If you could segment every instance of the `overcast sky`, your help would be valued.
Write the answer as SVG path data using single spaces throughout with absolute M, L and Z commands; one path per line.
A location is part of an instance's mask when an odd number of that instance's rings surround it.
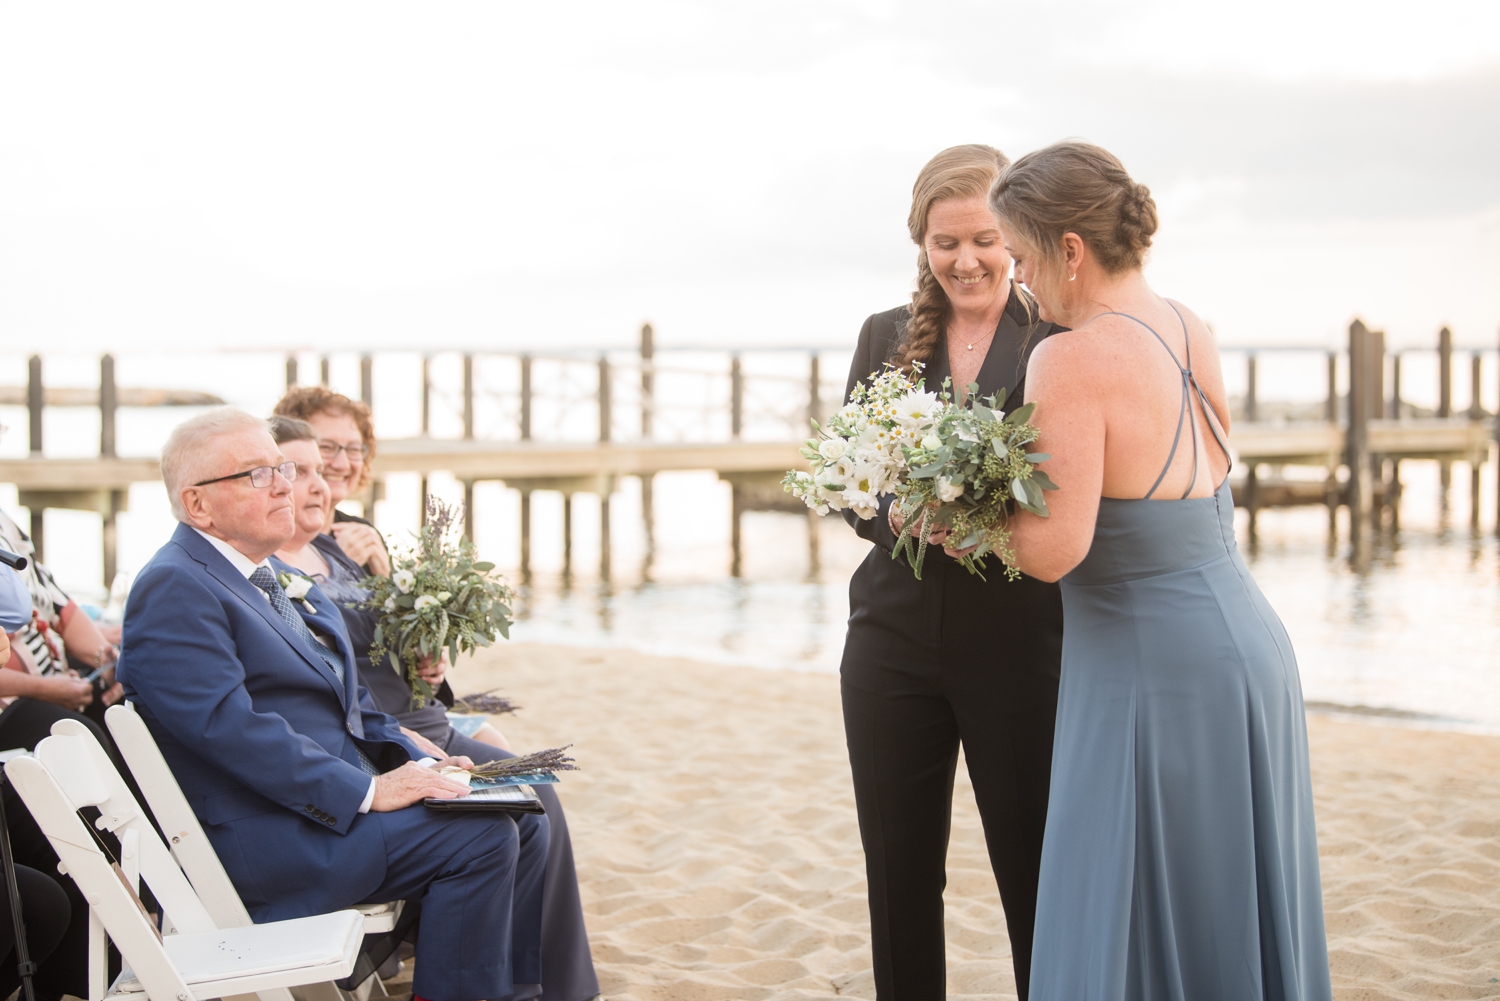
M 1440 323 L 1454 324 L 1460 343 L 1494 344 L 1500 310 L 1500 5 L 1493 2 L 1078 2 L 1062 4 L 798 2 L 330 4 L 0 4 L 0 340 L 8 350 L 254 346 L 325 348 L 455 346 L 490 348 L 625 344 L 648 318 L 668 344 L 848 344 L 865 315 L 905 299 L 915 264 L 903 226 L 914 173 L 942 146 L 987 141 L 1015 155 L 1070 135 L 1105 144 L 1159 197 L 1164 221 L 1149 273 L 1157 289 L 1195 306 L 1229 343 L 1336 343 L 1353 315 L 1389 330 L 1394 343 L 1428 344 Z

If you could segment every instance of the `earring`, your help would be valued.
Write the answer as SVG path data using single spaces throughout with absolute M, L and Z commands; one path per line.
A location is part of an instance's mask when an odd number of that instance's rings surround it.
M 1076 273 L 1070 275 L 1069 280 L 1070 282 L 1076 280 Z

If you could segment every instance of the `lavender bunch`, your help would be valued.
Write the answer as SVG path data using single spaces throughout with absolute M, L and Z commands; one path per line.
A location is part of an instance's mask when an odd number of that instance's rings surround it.
M 498 715 L 513 713 L 522 708 L 504 697 L 492 694 L 496 689 L 469 695 L 456 699 L 450 711 L 463 714 L 484 715 Z
M 471 773 L 474 778 L 495 779 L 541 774 L 552 775 L 560 771 L 572 771 L 579 770 L 574 759 L 564 753 L 572 744 L 559 748 L 549 749 L 513 758 L 496 760 L 475 765 Z

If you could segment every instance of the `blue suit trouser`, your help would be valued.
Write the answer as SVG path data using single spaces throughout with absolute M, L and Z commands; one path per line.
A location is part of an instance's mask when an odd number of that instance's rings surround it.
M 472 1001 L 503 998 L 513 993 L 517 984 L 540 984 L 542 899 L 549 840 L 548 818 L 541 815 L 511 815 L 495 812 L 439 813 L 419 804 L 399 811 L 367 814 L 357 823 L 380 823 L 387 850 L 386 879 L 363 903 L 419 898 L 423 909 L 418 924 L 413 992 L 432 1001 Z

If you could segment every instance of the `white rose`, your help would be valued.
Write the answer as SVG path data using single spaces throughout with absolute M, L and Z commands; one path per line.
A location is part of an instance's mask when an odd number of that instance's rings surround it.
M 819 453 L 826 461 L 834 462 L 843 457 L 847 450 L 847 443 L 841 438 L 830 438 L 822 441 L 818 449 Z
M 293 600 L 304 600 L 311 589 L 313 583 L 303 576 L 291 576 L 284 588 L 288 597 Z
M 931 451 L 940 448 L 942 443 L 940 439 L 934 434 L 929 433 L 921 439 L 920 444 L 922 448 Z
M 425 608 L 439 605 L 439 601 L 435 596 L 425 594 L 417 597 L 414 603 L 414 608 L 419 611 Z
M 961 482 L 955 482 L 946 478 L 939 477 L 936 482 L 938 499 L 945 503 L 954 501 L 963 495 L 965 487 Z
M 387 598 L 383 606 L 384 610 L 389 613 L 393 613 L 397 611 L 397 607 L 394 596 Z
M 403 569 L 395 572 L 392 576 L 393 581 L 399 590 L 404 594 L 410 592 L 415 583 L 415 576 L 411 571 Z

